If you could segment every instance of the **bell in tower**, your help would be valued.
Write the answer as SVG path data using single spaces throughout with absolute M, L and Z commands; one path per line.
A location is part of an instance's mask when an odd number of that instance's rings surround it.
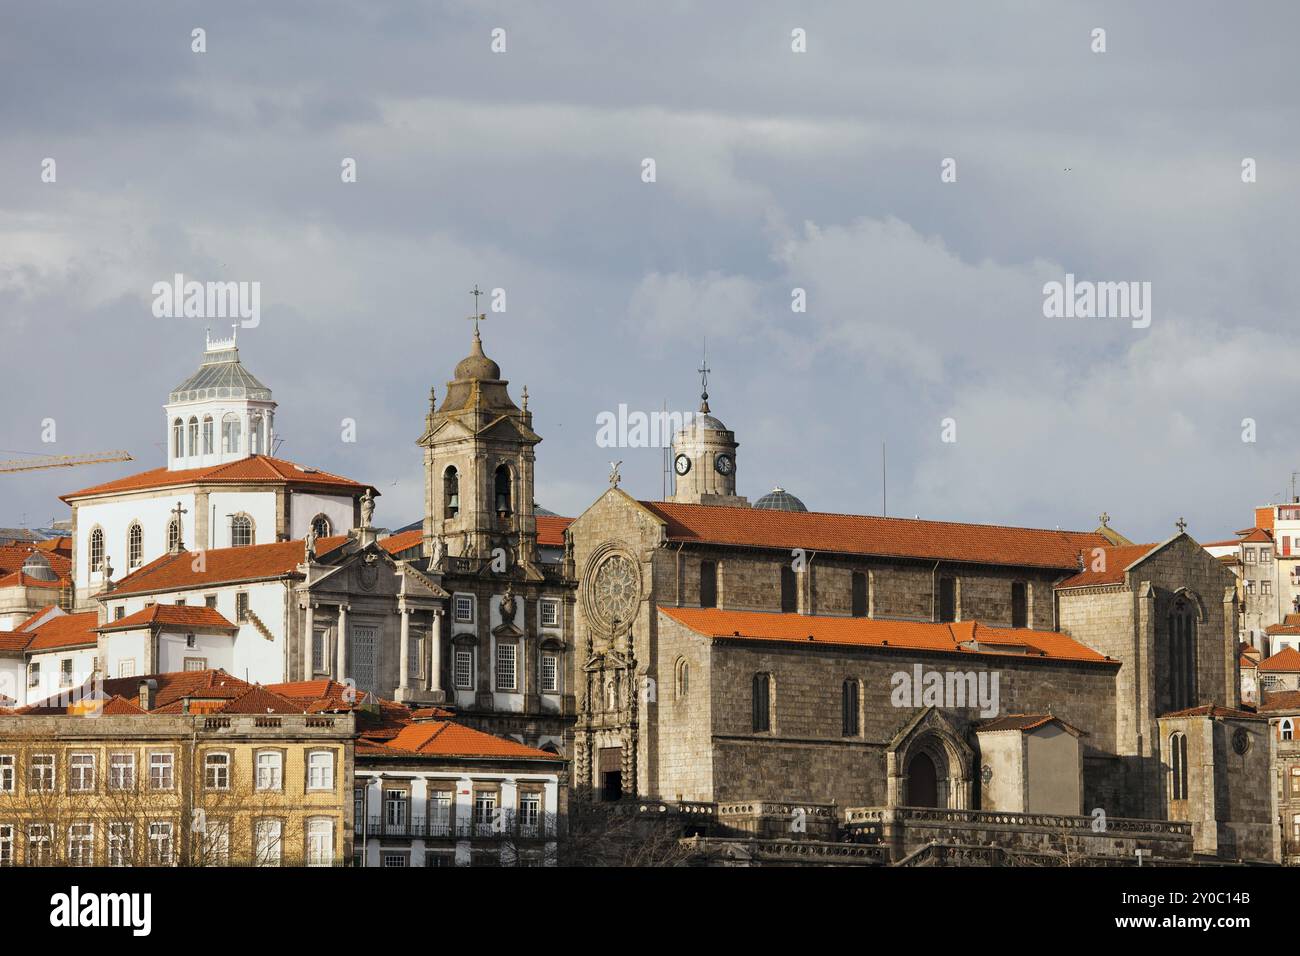
M 417 443 L 424 448 L 426 500 L 423 533 L 424 554 L 446 553 L 455 556 L 491 559 L 497 549 L 503 549 L 512 564 L 517 562 L 529 568 L 536 564 L 536 524 L 533 508 L 535 446 L 542 440 L 532 429 L 525 388 L 523 409 L 513 403 L 498 364 L 484 354 L 478 323 L 486 317 L 477 313 L 470 354 L 457 364 L 441 405 L 437 407 L 432 389 L 426 427 Z

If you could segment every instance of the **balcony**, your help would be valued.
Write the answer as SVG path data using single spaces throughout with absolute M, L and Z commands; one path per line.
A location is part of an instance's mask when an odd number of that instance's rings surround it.
M 386 839 L 465 840 L 535 840 L 554 839 L 558 832 L 557 814 L 545 813 L 521 815 L 513 811 L 507 811 L 494 820 L 466 821 L 451 822 L 447 817 L 435 817 L 431 821 L 421 816 L 413 816 L 398 820 L 389 820 L 377 815 L 371 815 L 364 831 L 360 821 L 355 824 L 355 834 Z

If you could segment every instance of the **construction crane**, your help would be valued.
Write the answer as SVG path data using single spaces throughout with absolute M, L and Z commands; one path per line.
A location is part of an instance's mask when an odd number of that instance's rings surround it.
M 134 459 L 128 452 L 119 450 L 106 452 L 75 455 L 50 455 L 0 461 L 0 473 L 20 472 L 54 468 L 69 467 L 101 463 L 129 461 Z

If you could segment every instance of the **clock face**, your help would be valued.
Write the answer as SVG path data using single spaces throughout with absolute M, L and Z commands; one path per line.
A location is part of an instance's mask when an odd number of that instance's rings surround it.
M 723 454 L 718 454 L 715 459 L 715 468 L 720 474 L 727 475 L 731 473 L 733 469 L 733 462 L 729 455 Z
M 674 465 L 676 473 L 683 476 L 687 474 L 691 467 L 691 462 L 688 456 L 680 453 L 675 459 Z

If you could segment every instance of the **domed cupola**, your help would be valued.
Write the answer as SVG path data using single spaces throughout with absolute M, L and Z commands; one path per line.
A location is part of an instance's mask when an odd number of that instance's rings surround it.
M 763 496 L 753 503 L 753 508 L 757 509 L 796 512 L 804 512 L 808 510 L 802 501 L 777 485 L 773 491 Z
M 674 502 L 740 507 L 749 507 L 747 499 L 736 494 L 736 451 L 738 447 L 734 434 L 710 410 L 707 387 L 708 366 L 703 362 L 700 369 L 702 389 L 699 410 L 684 427 L 675 434 L 672 445 L 673 458 L 674 490 L 669 499 Z
M 455 380 L 464 381 L 474 380 L 481 381 L 499 381 L 501 377 L 501 371 L 498 364 L 486 356 L 483 350 L 480 333 L 476 327 L 474 334 L 472 346 L 470 355 L 460 361 L 455 367 L 454 376 Z

